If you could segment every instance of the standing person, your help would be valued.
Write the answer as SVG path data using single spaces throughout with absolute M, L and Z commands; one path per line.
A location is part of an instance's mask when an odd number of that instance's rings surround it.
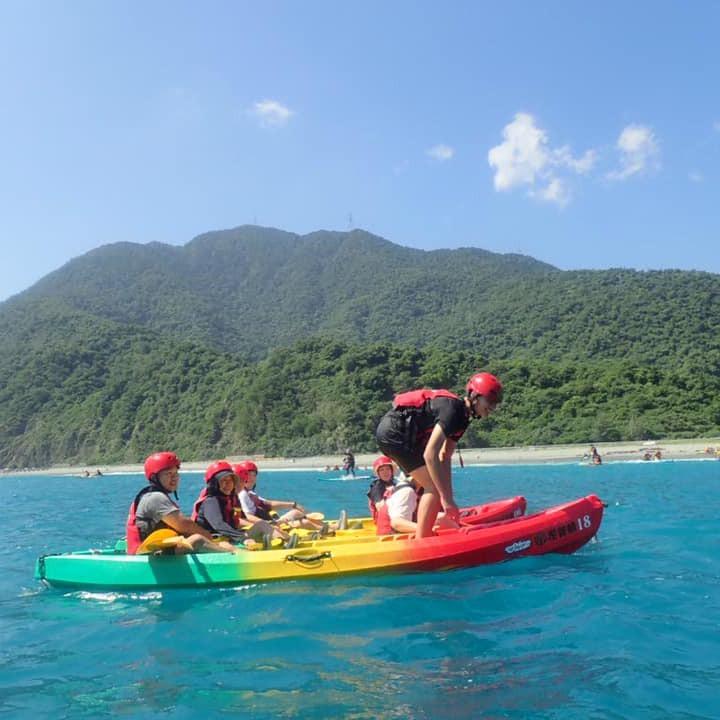
M 498 378 L 487 372 L 473 374 L 467 383 L 465 396 L 461 398 L 447 390 L 419 389 L 395 395 L 393 408 L 381 419 L 376 431 L 377 443 L 381 450 L 398 464 L 424 491 L 418 505 L 416 538 L 430 537 L 438 514 L 443 508 L 450 521 L 458 522 L 459 511 L 453 496 L 451 458 L 457 441 L 462 437 L 472 418 L 487 418 L 502 400 L 503 387 Z
M 355 476 L 355 458 L 350 448 L 347 448 L 345 454 L 343 458 L 343 470 L 345 473 L 345 475 L 352 475 L 353 479 Z
M 212 552 L 236 552 L 235 548 L 227 542 L 214 543 L 210 532 L 182 514 L 178 505 L 169 495 L 173 494 L 177 500 L 177 491 L 180 480 L 179 472 L 180 460 L 174 452 L 163 451 L 152 454 L 145 460 L 144 470 L 148 485 L 137 494 L 130 506 L 126 526 L 127 554 L 144 554 L 152 552 L 156 544 L 172 537 L 182 536 L 183 538 L 171 551 L 178 555 L 200 550 Z
M 594 445 L 591 445 L 590 450 L 590 459 L 592 464 L 597 465 L 602 464 L 602 458 L 599 453 L 597 449 Z

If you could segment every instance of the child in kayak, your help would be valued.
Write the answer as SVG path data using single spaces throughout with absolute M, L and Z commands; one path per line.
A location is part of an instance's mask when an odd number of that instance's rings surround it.
M 126 527 L 127 554 L 145 554 L 159 551 L 164 551 L 182 554 L 200 551 L 215 552 L 235 552 L 237 548 L 226 542 L 214 542 L 210 532 L 182 514 L 178 505 L 169 495 L 174 494 L 176 499 L 180 478 L 179 473 L 180 461 L 175 453 L 166 451 L 152 454 L 146 460 L 144 464 L 145 475 L 149 484 L 137 494 L 130 507 Z
M 423 493 L 423 489 L 417 486 L 412 478 L 402 474 L 397 480 L 393 477 L 393 462 L 385 455 L 375 461 L 374 465 L 378 478 L 373 483 L 368 494 L 370 507 L 378 535 L 388 535 L 394 533 L 415 533 L 417 529 L 417 509 L 419 500 Z M 456 528 L 460 526 L 441 512 L 437 517 L 435 527 Z M 380 500 L 373 500 L 379 496 Z
M 373 463 L 373 471 L 375 475 L 375 479 L 371 482 L 367 493 L 369 509 L 373 520 L 377 525 L 377 514 L 379 509 L 385 502 L 386 494 L 393 489 L 395 481 L 394 475 L 395 469 L 392 459 L 386 456 L 379 456 Z
M 235 543 L 240 543 L 249 548 L 254 548 L 263 541 L 266 535 L 273 536 L 273 528 L 269 523 L 262 521 L 253 524 L 246 519 L 242 511 L 237 493 L 238 479 L 231 466 L 227 461 L 216 461 L 207 468 L 205 475 L 206 486 L 201 492 L 194 505 L 191 519 L 214 535 L 222 536 Z
M 486 371 L 471 376 L 466 386 L 466 395 L 462 398 L 446 390 L 419 389 L 396 395 L 393 402 L 393 408 L 381 419 L 376 431 L 376 437 L 379 448 L 399 465 L 424 491 L 418 505 L 416 538 L 430 537 L 438 514 L 442 508 L 453 523 L 459 520 L 459 510 L 453 497 L 451 458 L 457 442 L 464 434 L 471 419 L 488 417 L 502 400 L 503 388 L 498 378 Z
M 286 524 L 295 528 L 299 527 L 315 531 L 323 531 L 323 523 L 307 517 L 305 509 L 295 501 L 268 500 L 260 496 L 255 492 L 258 470 L 257 465 L 251 461 L 245 461 L 232 467 L 239 479 L 241 489 L 239 493 L 239 498 L 243 513 L 248 520 L 253 523 L 263 520 L 273 523 Z M 279 517 L 272 514 L 278 509 L 287 509 L 285 513 Z

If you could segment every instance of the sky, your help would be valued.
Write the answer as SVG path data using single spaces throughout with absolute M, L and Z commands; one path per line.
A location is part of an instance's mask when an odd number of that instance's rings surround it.
M 200 233 L 254 223 L 303 234 L 320 229 L 362 228 L 405 246 L 427 249 L 473 246 L 501 253 L 524 253 L 562 269 L 625 267 L 640 269 L 681 268 L 720 272 L 720 56 L 717 43 L 720 1 L 691 2 L 469 2 L 377 1 L 239 2 L 42 2 L 3 0 L 0 13 L 0 301 L 20 291 L 73 258 L 103 244 L 121 241 L 184 244 Z

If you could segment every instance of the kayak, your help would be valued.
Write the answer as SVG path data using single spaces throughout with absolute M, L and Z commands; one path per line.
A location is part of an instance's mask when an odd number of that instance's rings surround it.
M 419 539 L 404 535 L 329 538 L 304 542 L 296 548 L 209 554 L 129 556 L 116 548 L 44 555 L 37 559 L 35 577 L 52 586 L 91 590 L 130 590 L 190 587 L 223 587 L 278 580 L 342 577 L 362 573 L 393 573 L 444 570 L 470 567 L 549 553 L 572 553 L 592 539 L 600 528 L 604 505 L 596 495 L 591 495 L 529 515 L 499 522 L 439 531 L 435 536 Z
M 366 480 L 371 478 L 373 476 L 367 474 L 363 475 L 353 475 L 349 475 L 335 476 L 317 477 L 318 480 L 331 481 L 343 481 L 362 480 Z

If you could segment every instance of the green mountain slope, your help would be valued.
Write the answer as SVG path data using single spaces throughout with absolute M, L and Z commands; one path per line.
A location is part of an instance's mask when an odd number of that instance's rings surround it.
M 489 420 L 472 424 L 464 440 L 465 446 L 478 446 L 636 439 L 718 433 L 720 423 L 720 355 L 698 364 L 689 360 L 671 371 L 627 361 L 556 363 L 516 360 L 490 362 L 472 353 L 434 349 L 423 350 L 384 344 L 352 345 L 320 338 L 272 351 L 264 360 L 245 365 L 234 355 L 162 337 L 139 327 L 124 326 L 41 301 L 0 320 L 0 334 L 14 339 L 12 352 L 6 346 L 0 354 L 0 466 L 21 467 L 67 462 L 86 464 L 139 461 L 155 449 L 173 448 L 186 460 L 256 452 L 296 456 L 337 452 L 345 446 L 374 451 L 374 429 L 395 391 L 420 385 L 445 386 L 461 392 L 464 379 L 478 366 L 494 370 L 504 379 L 507 390 L 505 406 Z
M 720 275 L 683 271 L 641 272 L 622 270 L 565 272 L 523 256 L 500 255 L 477 249 L 422 251 L 401 247 L 364 232 L 317 232 L 302 237 L 276 230 L 248 226 L 199 236 L 185 246 L 118 244 L 102 247 L 76 259 L 0 307 L 16 306 L 35 299 L 54 299 L 101 318 L 146 327 L 178 338 L 258 358 L 273 348 L 319 334 L 350 342 L 386 342 L 455 348 L 474 347 L 492 357 L 541 356 L 556 359 L 633 357 L 649 362 L 669 362 L 717 348 L 720 341 Z

